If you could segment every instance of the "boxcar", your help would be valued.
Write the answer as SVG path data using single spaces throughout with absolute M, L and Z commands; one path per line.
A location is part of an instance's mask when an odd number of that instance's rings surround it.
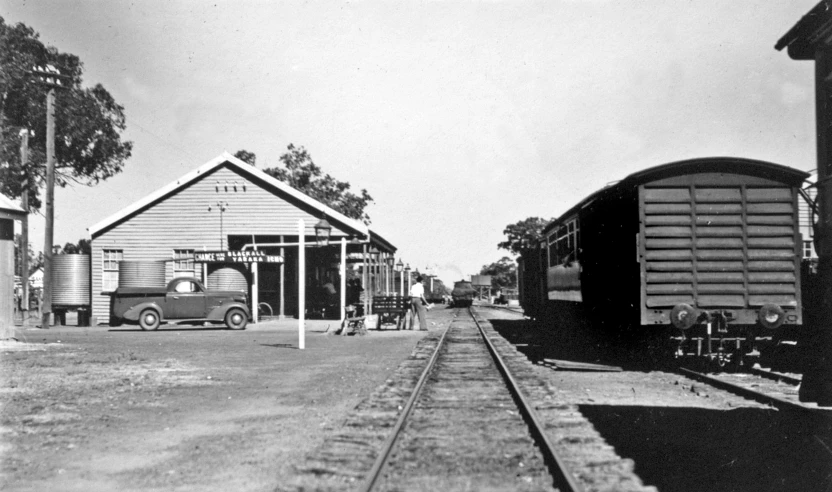
M 800 276 L 802 245 L 798 223 L 798 189 L 809 174 L 792 168 L 756 160 L 714 157 L 675 162 L 640 171 L 587 197 L 544 228 L 541 240 L 525 249 L 518 263 L 521 303 L 528 316 L 560 328 L 576 322 L 616 340 L 642 340 L 644 335 L 675 340 L 671 353 L 717 357 L 722 361 L 756 351 L 756 342 L 788 327 L 799 327 L 802 323 Z

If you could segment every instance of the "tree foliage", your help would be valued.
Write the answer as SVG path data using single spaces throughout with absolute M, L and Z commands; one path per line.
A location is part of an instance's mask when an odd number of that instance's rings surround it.
M 252 166 L 256 166 L 256 154 L 243 149 L 237 151 L 233 156 Z
M 359 194 L 351 193 L 349 183 L 337 180 L 328 174 L 324 174 L 320 167 L 316 165 L 304 147 L 299 147 L 289 144 L 287 153 L 281 155 L 280 160 L 284 166 L 265 169 L 265 172 L 350 218 L 358 220 L 369 226 L 371 220 L 365 210 L 373 200 L 366 190 L 362 189 Z
M 541 237 L 541 231 L 552 219 L 547 220 L 539 217 L 530 217 L 513 224 L 507 225 L 503 232 L 506 236 L 507 240 L 499 243 L 498 248 L 508 250 L 515 254 L 520 254 L 523 248 L 524 240 L 529 243 L 536 241 Z
M 67 242 L 62 248 L 60 245 L 53 245 L 53 255 L 66 254 L 82 254 L 91 255 L 91 244 L 90 240 L 82 238 L 76 243 Z M 43 267 L 44 261 L 44 257 L 43 252 L 39 251 L 35 254 L 36 248 L 30 243 L 27 251 L 29 262 L 28 260 L 29 272 L 29 276 L 39 268 Z M 13 239 L 14 245 L 14 271 L 16 275 L 21 275 L 21 267 L 22 257 L 20 247 L 22 236 L 19 234 L 15 234 Z
M 91 244 L 90 240 L 85 239 L 81 238 L 77 243 L 72 243 L 68 242 L 56 253 L 61 254 L 82 254 L 91 255 Z
M 493 289 L 513 288 L 517 288 L 517 267 L 515 261 L 508 257 L 504 257 L 497 261 L 481 268 L 480 275 L 491 275 L 491 285 Z
M 122 141 L 121 136 L 126 127 L 124 110 L 101 84 L 90 87 L 82 87 L 83 65 L 77 56 L 44 45 L 39 39 L 38 33 L 24 24 L 8 25 L 0 16 L 0 164 L 0 192 L 12 197 L 21 197 L 24 182 L 28 184 L 30 208 L 38 209 L 41 205 L 38 190 L 45 176 L 46 150 L 46 95 L 49 89 L 37 81 L 31 74 L 32 67 L 52 65 L 67 77 L 62 81 L 63 89 L 56 89 L 55 121 L 56 185 L 65 186 L 71 182 L 92 185 L 118 174 L 131 154 L 132 142 Z M 30 130 L 28 163 L 23 166 L 20 161 L 21 130 Z
M 27 277 L 43 266 L 44 260 L 42 251 L 35 253 L 36 250 L 30 241 L 27 251 L 28 257 L 28 271 L 25 276 Z M 13 239 L 14 247 L 14 271 L 15 275 L 21 275 L 21 268 L 22 258 L 20 246 L 23 237 L 19 234 L 15 234 Z

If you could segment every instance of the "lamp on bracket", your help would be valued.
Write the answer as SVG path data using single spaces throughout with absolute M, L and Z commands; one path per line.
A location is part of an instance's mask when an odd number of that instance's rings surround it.
M 316 244 L 320 247 L 329 245 L 330 235 L 333 227 L 329 224 L 324 215 L 322 215 L 321 219 L 316 223 L 314 227 L 316 239 Z

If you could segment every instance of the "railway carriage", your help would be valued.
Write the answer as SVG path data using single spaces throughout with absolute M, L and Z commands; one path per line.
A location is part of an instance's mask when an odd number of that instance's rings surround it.
M 717 157 L 674 162 L 638 172 L 585 198 L 545 228 L 541 240 L 525 249 L 518 263 L 521 304 L 527 314 L 569 338 L 590 330 L 616 342 L 674 339 L 671 350 L 677 354 L 704 355 L 721 362 L 756 350 L 756 342 L 802 324 L 800 273 L 802 245 L 798 223 L 798 189 L 809 174 L 784 166 L 755 160 Z

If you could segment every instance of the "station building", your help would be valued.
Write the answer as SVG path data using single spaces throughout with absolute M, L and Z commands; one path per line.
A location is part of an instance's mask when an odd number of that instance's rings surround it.
M 210 289 L 240 289 L 247 290 L 255 317 L 258 311 L 278 317 L 293 317 L 299 315 L 299 246 L 301 225 L 303 232 L 307 315 L 315 307 L 316 291 L 329 281 L 338 289 L 342 309 L 347 276 L 359 280 L 365 292 L 371 295 L 395 291 L 393 266 L 396 247 L 361 222 L 348 217 L 227 153 L 223 154 L 90 227 L 91 245 L 91 315 L 94 323 L 108 323 L 111 293 L 120 285 L 131 285 L 126 277 L 145 276 L 138 282 L 157 280 L 160 285 L 178 276 L 197 276 Z M 330 228 L 328 245 L 316 242 L 316 226 Z M 343 312 L 340 308 L 338 313 L 317 313 L 337 320 Z

